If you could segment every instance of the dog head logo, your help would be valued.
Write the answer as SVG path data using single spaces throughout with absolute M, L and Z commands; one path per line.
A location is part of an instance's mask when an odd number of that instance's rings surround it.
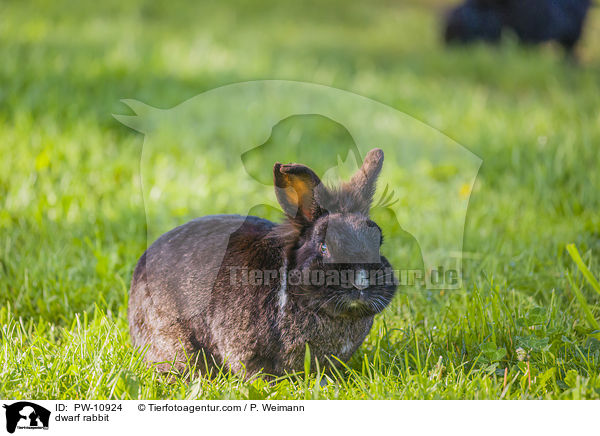
M 9 433 L 14 433 L 16 429 L 48 429 L 50 415 L 50 411 L 43 407 L 31 402 L 21 401 L 23 402 L 17 402 L 10 405 L 4 405 L 6 416 L 6 428 Z

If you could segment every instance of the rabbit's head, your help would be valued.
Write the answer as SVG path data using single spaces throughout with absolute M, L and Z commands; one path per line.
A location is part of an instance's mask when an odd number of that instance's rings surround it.
M 332 316 L 356 317 L 371 316 L 383 310 L 393 297 L 396 288 L 390 263 L 379 253 L 383 238 L 380 227 L 368 217 L 376 186 L 376 181 L 383 164 L 383 150 L 373 149 L 367 154 L 361 167 L 350 180 L 336 187 L 325 187 L 312 169 L 300 164 L 274 164 L 274 178 L 276 195 L 287 217 L 287 222 L 281 226 L 286 243 L 286 252 L 289 275 L 287 279 L 289 297 L 310 308 L 324 311 Z

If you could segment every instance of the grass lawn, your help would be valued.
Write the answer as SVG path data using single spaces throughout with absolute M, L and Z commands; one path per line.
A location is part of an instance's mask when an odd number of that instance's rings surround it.
M 579 50 L 579 66 L 564 61 L 558 47 L 522 48 L 509 37 L 500 47 L 445 48 L 440 44 L 438 22 L 442 1 L 374 1 L 365 2 L 316 1 L 311 5 L 262 0 L 189 4 L 179 1 L 25 2 L 5 0 L 0 3 L 0 385 L 0 398 L 65 399 L 132 399 L 185 398 L 222 399 L 600 399 L 600 289 L 595 289 L 591 275 L 600 276 L 600 8 L 592 9 Z M 443 132 L 484 160 L 469 205 L 464 240 L 464 289 L 444 292 L 403 289 L 377 320 L 368 338 L 343 371 L 322 388 L 318 373 L 292 375 L 272 385 L 259 378 L 248 382 L 229 374 L 189 381 L 161 375 L 145 365 L 129 341 L 127 318 L 128 287 L 135 263 L 146 247 L 146 219 L 140 181 L 140 156 L 144 137 L 114 120 L 112 113 L 129 114 L 121 98 L 134 98 L 160 108 L 170 108 L 202 92 L 224 84 L 257 79 L 285 79 L 325 84 L 366 96 L 404 112 Z M 212 169 L 209 183 L 220 200 L 193 205 L 193 209 L 237 213 L 244 196 L 222 169 Z M 391 235 L 384 250 L 392 264 L 401 262 L 401 244 Z M 182 210 L 165 209 L 164 216 L 175 223 L 192 212 L 185 205 Z M 190 192 L 176 191 L 168 202 L 183 205 Z M 572 242 L 582 258 L 579 267 L 565 248 Z M 305 144 L 318 156 L 318 141 Z

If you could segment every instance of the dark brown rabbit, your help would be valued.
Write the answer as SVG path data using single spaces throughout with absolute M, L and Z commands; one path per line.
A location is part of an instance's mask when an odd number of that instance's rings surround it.
M 165 234 L 150 246 L 138 262 L 133 276 L 129 305 L 130 332 L 134 346 L 144 349 L 146 360 L 167 371 L 173 365 L 180 370 L 184 370 L 186 357 L 203 365 L 222 364 L 247 377 L 261 371 L 274 375 L 303 370 L 306 343 L 322 367 L 340 360 L 347 361 L 361 344 L 371 328 L 374 316 L 388 306 L 397 288 L 390 264 L 380 253 L 382 238 L 381 229 L 368 217 L 376 182 L 383 163 L 383 150 L 373 149 L 366 156 L 362 166 L 350 181 L 334 188 L 325 187 L 311 168 L 298 164 L 275 164 L 273 169 L 276 196 L 287 217 L 281 225 L 252 216 L 221 215 L 198 218 Z

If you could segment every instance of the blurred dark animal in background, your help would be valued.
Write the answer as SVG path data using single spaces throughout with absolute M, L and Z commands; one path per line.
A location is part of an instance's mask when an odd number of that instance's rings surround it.
M 522 42 L 534 44 L 553 40 L 559 42 L 568 53 L 572 53 L 574 47 L 581 35 L 583 24 L 588 10 L 591 4 L 591 0 L 469 0 L 449 12 L 446 18 L 444 37 L 447 43 L 467 43 L 478 40 L 495 43 L 500 40 L 502 30 L 506 28 L 513 30 Z

